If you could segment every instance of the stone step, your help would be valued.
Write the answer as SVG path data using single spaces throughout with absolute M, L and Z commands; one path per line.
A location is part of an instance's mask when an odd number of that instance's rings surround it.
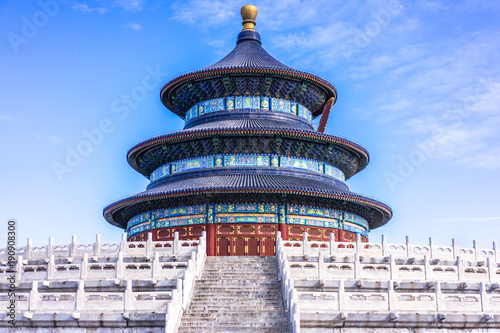
M 205 327 L 210 327 L 214 328 L 218 327 L 219 330 L 225 327 L 233 327 L 233 329 L 237 327 L 254 328 L 262 329 L 270 327 L 283 327 L 288 324 L 286 320 L 278 322 L 273 322 L 269 323 L 267 322 L 263 323 L 247 322 L 243 322 L 243 320 L 238 321 L 226 322 L 211 322 L 204 320 L 198 320 L 196 321 L 187 321 L 182 323 L 182 328 Z
M 197 304 L 195 305 L 191 304 L 186 313 L 193 313 L 197 312 L 202 313 L 217 313 L 221 311 L 227 312 L 229 310 L 234 309 L 234 311 L 241 312 L 245 311 L 249 309 L 249 305 L 257 305 L 253 302 L 250 304 L 241 304 L 235 305 L 237 304 L 225 305 L 218 305 L 210 303 L 211 304 Z M 258 304 L 258 309 L 261 311 L 284 311 L 281 300 L 276 302 L 267 304 Z
M 247 266 L 249 267 L 236 267 L 212 266 L 204 270 L 207 272 L 213 271 L 226 272 L 240 272 L 259 273 L 268 271 L 269 272 L 276 272 L 276 268 L 274 267 L 263 266 L 257 267 Z
M 209 319 L 215 322 L 237 321 L 242 319 L 259 320 L 265 320 L 269 322 L 279 322 L 283 321 L 283 317 L 284 311 L 279 311 L 275 310 L 270 312 L 269 311 L 263 312 L 247 312 L 225 313 L 201 312 L 192 313 L 190 312 L 182 314 L 184 315 L 188 321 L 195 320 L 193 321 L 200 320 Z
M 251 302 L 258 303 L 274 301 L 279 301 L 281 298 L 273 295 L 253 295 L 253 297 L 241 297 L 241 295 L 236 295 L 224 296 L 215 294 L 213 295 L 209 295 L 205 296 L 201 295 L 195 295 L 191 300 L 198 302 L 208 302 L 208 304 L 215 302 L 224 302 L 224 304 L 234 304 L 243 302 L 251 304 Z
M 283 327 L 279 326 L 273 327 L 267 327 L 261 330 L 257 328 L 253 327 L 241 327 L 239 326 L 235 327 L 231 327 L 225 326 L 227 327 L 193 327 L 187 328 L 181 327 L 178 332 L 181 333 L 231 333 L 242 332 L 265 333 L 282 333 L 289 332 L 288 326 Z
M 281 285 L 278 283 L 273 284 L 269 283 L 264 284 L 256 283 L 242 283 L 239 281 L 224 280 L 217 283 L 209 284 L 211 283 L 196 283 L 195 288 L 202 290 L 210 289 L 215 288 L 219 290 L 224 288 L 233 289 L 237 288 L 241 290 L 248 290 L 254 288 L 259 288 L 259 290 L 274 290 L 281 289 Z
M 277 279 L 253 279 L 248 277 L 244 277 L 231 279 L 222 279 L 219 277 L 215 277 L 211 279 L 202 278 L 196 281 L 196 286 L 201 285 L 213 285 L 230 283 L 233 284 L 239 283 L 240 284 L 249 284 L 270 285 L 282 285 Z
M 207 257 L 202 277 L 195 282 L 193 296 L 189 307 L 182 317 L 181 326 L 177 332 L 183 333 L 220 332 L 256 332 L 279 333 L 288 332 L 288 314 L 283 305 L 281 284 L 278 278 L 278 271 L 274 257 Z
M 226 273 L 206 272 L 208 273 L 203 273 L 200 280 L 209 279 L 217 279 L 222 280 L 226 279 L 229 280 L 240 279 L 263 280 L 277 280 L 278 277 L 277 274 L 271 273 L 264 273 L 257 275 L 250 274 L 230 273 Z

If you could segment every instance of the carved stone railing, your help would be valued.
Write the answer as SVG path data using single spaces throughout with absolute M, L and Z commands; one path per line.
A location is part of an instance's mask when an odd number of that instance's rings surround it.
M 277 259 L 282 281 L 284 301 L 295 321 L 290 321 L 295 332 L 302 320 L 308 333 L 311 327 L 361 327 L 365 325 L 372 327 L 392 327 L 397 323 L 411 327 L 440 327 L 446 323 L 451 327 L 465 327 L 469 328 L 491 327 L 500 328 L 500 270 L 499 253 L 494 243 L 492 250 L 477 249 L 475 242 L 473 249 L 458 247 L 455 241 L 451 247 L 435 246 L 431 240 L 429 246 L 412 245 L 407 238 L 406 244 L 387 244 L 384 236 L 381 243 L 362 243 L 359 238 L 353 243 L 310 241 L 305 233 L 302 241 L 284 241 L 278 234 L 277 247 Z M 296 302 L 299 313 L 294 313 L 290 302 Z
M 286 256 L 285 248 L 284 248 L 281 237 L 281 232 L 278 230 L 277 235 L 276 257 L 279 273 L 279 277 L 281 281 L 282 289 L 283 301 L 288 313 L 288 321 L 289 327 L 293 333 L 300 333 L 300 312 L 297 292 L 294 287 L 294 281 L 292 277 Z
M 434 244 L 432 238 L 429 238 L 429 245 L 412 245 L 408 236 L 405 244 L 397 244 L 387 243 L 385 235 L 382 235 L 382 243 L 368 243 L 362 242 L 358 233 L 356 242 L 336 242 L 333 238 L 334 233 L 330 234 L 331 238 L 329 242 L 320 242 L 308 240 L 308 236 L 305 232 L 302 241 L 282 241 L 287 250 L 287 255 L 306 255 L 310 254 L 317 255 L 319 251 L 325 255 L 341 256 L 358 254 L 361 256 L 380 257 L 384 257 L 392 255 L 396 258 L 422 258 L 426 255 L 429 259 L 450 260 L 456 260 L 458 256 L 463 260 L 471 261 L 469 260 L 485 261 L 489 259 L 494 262 L 500 262 L 500 251 L 494 241 L 492 249 L 481 249 L 477 247 L 477 242 L 474 240 L 472 248 L 459 247 L 454 239 L 452 239 L 452 246 L 439 246 Z
M 49 314 L 68 313 L 67 320 L 76 322 L 68 326 L 96 325 L 96 313 L 103 313 L 111 316 L 122 315 L 115 320 L 127 322 L 136 318 L 144 317 L 145 325 L 154 317 L 142 316 L 146 313 L 164 314 L 162 321 L 165 325 L 165 332 L 175 332 L 180 322 L 183 309 L 187 308 L 192 297 L 195 278 L 201 277 L 206 257 L 206 237 L 205 233 L 196 241 L 181 241 L 176 232 L 174 240 L 169 242 L 153 242 L 150 233 L 146 242 L 127 242 L 125 237 L 118 243 L 100 243 L 98 235 L 94 244 L 77 244 L 74 237 L 71 244 L 61 246 L 52 244 L 42 247 L 32 247 L 30 239 L 26 247 L 17 249 L 16 278 L 16 312 L 20 316 L 16 323 L 21 326 L 33 326 L 38 321 L 47 322 Z M 5 308 L 9 305 L 10 300 L 8 296 L 10 271 L 5 258 L 2 258 L 0 268 L 0 307 Z M 6 322 L 5 315 L 0 314 L 0 322 Z
M 104 243 L 100 241 L 100 235 L 96 234 L 96 241 L 93 243 L 82 243 L 80 244 L 76 242 L 76 236 L 73 235 L 71 244 L 59 245 L 53 245 L 53 237 L 49 237 L 49 244 L 42 246 L 33 246 L 30 238 L 28 238 L 27 245 L 23 247 L 16 247 L 16 256 L 22 256 L 25 260 L 34 259 L 41 259 L 50 258 L 53 254 L 54 257 L 81 258 L 86 254 L 90 257 L 111 256 L 116 256 L 121 252 L 124 256 L 131 255 L 151 255 L 155 252 L 171 255 L 189 254 L 198 244 L 199 240 L 179 240 L 178 232 L 174 237 L 174 241 L 152 241 L 152 234 L 148 232 L 148 240 L 141 242 L 127 242 L 126 233 L 123 233 L 121 242 L 117 243 Z M 0 261 L 7 261 L 7 248 L 0 248 Z

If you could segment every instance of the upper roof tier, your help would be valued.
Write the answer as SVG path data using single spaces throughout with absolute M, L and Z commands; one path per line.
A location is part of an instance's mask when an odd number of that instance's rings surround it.
M 178 76 L 170 80 L 161 90 L 161 99 L 164 105 L 173 112 L 183 118 L 188 110 L 199 102 L 216 98 L 228 96 L 265 96 L 286 99 L 301 104 L 312 112 L 312 116 L 316 117 L 322 114 L 324 105 L 332 98 L 336 101 L 337 95 L 335 87 L 327 81 L 313 74 L 294 69 L 283 64 L 274 58 L 262 48 L 260 36 L 253 27 L 255 24 L 256 8 L 250 12 L 246 6 L 242 8 L 243 30 L 239 33 L 236 47 L 225 57 L 214 65 Z

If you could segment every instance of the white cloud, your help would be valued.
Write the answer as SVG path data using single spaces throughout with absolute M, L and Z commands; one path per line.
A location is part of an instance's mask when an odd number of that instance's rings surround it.
M 86 14 L 93 13 L 103 14 L 109 11 L 107 9 L 103 7 L 99 7 L 93 8 L 89 7 L 86 3 L 72 2 L 71 4 L 71 8 L 75 10 L 79 11 Z
M 12 118 L 14 117 L 5 115 L 0 115 L 0 121 L 9 122 L 10 122 L 14 119 Z
M 38 141 L 45 141 L 49 142 L 53 144 L 57 144 L 61 143 L 61 141 L 58 137 L 51 135 L 41 135 L 39 132 L 33 131 L 29 132 L 26 133 L 26 134 L 31 137 Z
M 124 10 L 133 12 L 142 10 L 145 1 L 143 0 L 116 0 L 113 2 L 113 6 L 119 7 L 124 9 Z
M 141 25 L 138 23 L 133 23 L 131 22 L 124 26 L 125 27 L 129 28 L 133 30 L 139 31 L 142 30 L 142 25 Z
M 172 6 L 174 11 L 174 19 L 186 24 L 195 25 L 199 25 L 202 27 L 210 26 L 224 23 L 235 16 L 238 11 L 238 5 L 235 1 L 225 0 L 206 1 L 202 0 L 193 0 L 186 2 L 177 2 Z

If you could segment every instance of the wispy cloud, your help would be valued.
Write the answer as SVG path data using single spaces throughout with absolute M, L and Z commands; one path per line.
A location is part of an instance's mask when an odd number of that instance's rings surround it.
M 354 112 L 361 119 L 368 119 L 392 129 L 393 135 L 404 134 L 407 139 L 401 141 L 400 145 L 423 140 L 439 132 L 440 138 L 432 156 L 453 164 L 459 163 L 471 168 L 500 168 L 499 146 L 500 133 L 500 65 L 497 60 L 500 56 L 500 33 L 493 27 L 485 26 L 474 30 L 460 25 L 450 27 L 451 22 L 460 21 L 459 15 L 468 15 L 473 11 L 500 11 L 495 2 L 468 0 L 452 3 L 422 0 L 416 2 L 375 0 L 367 2 L 356 1 L 344 2 L 332 0 L 306 1 L 277 0 L 272 2 L 260 1 L 253 2 L 259 8 L 258 25 L 269 31 L 265 39 L 273 42 L 265 47 L 280 61 L 295 68 L 311 71 L 339 80 L 357 80 L 363 83 L 359 89 L 366 97 Z M 192 0 L 185 2 L 176 2 L 173 6 L 174 17 L 185 24 L 222 25 L 234 19 L 243 2 L 226 0 Z M 225 45 L 217 41 L 211 44 L 218 49 Z M 429 16 L 435 16 L 437 22 L 429 23 Z M 436 34 L 437 28 L 447 30 Z
M 127 11 L 133 12 L 142 10 L 145 1 L 143 0 L 116 0 L 113 2 L 113 6 L 119 7 Z
M 131 22 L 126 25 L 123 27 L 129 28 L 133 30 L 139 31 L 142 30 L 142 25 L 138 24 L 140 23 L 135 23 Z
M 76 2 L 72 2 L 71 4 L 71 8 L 74 10 L 76 10 L 86 14 L 93 13 L 103 14 L 109 11 L 107 9 L 103 7 L 96 7 L 92 8 L 90 7 L 85 3 Z
M 14 117 L 5 115 L 0 115 L 0 121 L 9 122 L 10 122 L 14 119 L 12 118 Z
M 33 138 L 38 141 L 44 141 L 49 142 L 53 144 L 59 144 L 62 142 L 61 141 L 58 137 L 51 135 L 43 135 L 38 132 L 34 131 L 33 131 L 25 133 L 28 135 L 28 136 Z
M 208 1 L 202 0 L 191 0 L 193 1 L 181 2 L 177 2 L 172 5 L 174 12 L 174 19 L 186 24 L 199 24 L 204 27 L 227 22 L 231 18 L 235 17 L 235 13 L 237 13 L 238 3 L 230 0 L 223 1 L 223 0 Z

